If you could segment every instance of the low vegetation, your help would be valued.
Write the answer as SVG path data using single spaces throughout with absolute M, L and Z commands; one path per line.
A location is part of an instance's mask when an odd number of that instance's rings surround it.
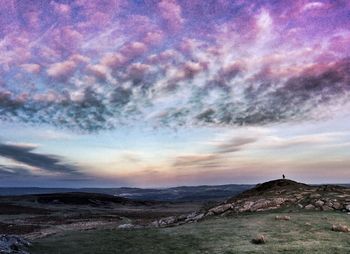
M 332 230 L 332 225 L 350 225 L 350 215 L 339 212 L 306 211 L 295 213 L 276 213 L 268 212 L 244 214 L 233 216 L 211 218 L 198 223 L 187 224 L 175 227 L 151 229 L 130 229 L 123 230 L 119 229 L 78 232 L 72 232 L 62 235 L 56 235 L 36 240 L 30 250 L 31 254 L 40 254 L 44 253 L 57 254 L 79 253 L 83 254 L 130 253 L 141 253 L 148 254 L 152 253 L 163 254 L 179 253 L 183 254 L 190 253 L 220 253 L 224 254 L 243 253 L 350 253 L 350 233 L 344 232 L 337 232 Z M 264 235 L 265 244 L 253 244 L 252 239 L 258 235 Z M 290 216 L 290 220 L 275 220 L 276 216 Z

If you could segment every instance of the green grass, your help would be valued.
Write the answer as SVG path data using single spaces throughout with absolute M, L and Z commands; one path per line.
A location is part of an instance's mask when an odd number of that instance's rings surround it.
M 183 225 L 178 227 L 157 229 L 120 230 L 105 230 L 68 233 L 64 235 L 48 237 L 35 242 L 30 250 L 31 254 L 66 254 L 70 253 L 89 254 L 95 254 L 116 253 L 120 254 L 137 253 L 149 254 L 150 253 L 163 254 L 179 253 L 183 254 L 190 253 L 220 253 L 224 254 L 245 253 L 350 253 L 350 233 L 342 233 L 330 231 L 332 224 L 342 223 L 350 226 L 350 215 L 332 212 L 304 212 L 287 214 L 291 216 L 291 221 L 276 221 L 274 218 L 278 213 L 264 213 L 240 215 L 236 217 L 218 218 L 207 220 L 200 223 Z M 258 233 L 266 235 L 269 240 L 265 245 L 255 245 L 249 242 Z

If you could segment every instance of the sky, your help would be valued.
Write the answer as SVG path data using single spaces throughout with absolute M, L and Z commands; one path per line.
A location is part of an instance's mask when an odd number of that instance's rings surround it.
M 313 1 L 301 0 L 258 0 L 254 1 L 234 0 L 15 0 L 0 0 L 0 186 L 75 187 L 163 187 L 187 185 L 242 183 L 256 183 L 278 178 L 284 173 L 287 178 L 308 183 L 350 183 L 350 2 L 346 0 Z

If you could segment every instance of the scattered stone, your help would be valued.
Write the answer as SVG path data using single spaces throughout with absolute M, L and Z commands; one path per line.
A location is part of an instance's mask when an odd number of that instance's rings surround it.
M 260 234 L 258 235 L 250 241 L 253 243 L 254 244 L 264 244 L 268 241 L 267 240 L 266 236 Z
M 23 250 L 26 247 L 30 246 L 30 243 L 23 238 L 15 235 L 1 235 L 0 238 L 0 253 L 3 254 L 29 254 L 27 251 Z
M 121 224 L 123 225 L 119 225 L 118 228 L 119 229 L 130 229 L 134 228 L 134 225 L 132 224 Z
M 304 207 L 307 211 L 308 210 L 315 209 L 315 206 L 311 204 L 309 204 Z
M 307 222 L 304 224 L 307 226 L 311 226 L 311 223 Z
M 333 223 L 332 227 L 332 231 L 339 232 L 349 232 L 350 230 L 346 225 L 341 225 L 343 224 L 334 225 Z
M 292 218 L 289 216 L 275 216 L 275 220 L 283 220 L 288 221 Z
M 350 212 L 350 204 L 346 204 L 345 207 L 346 211 Z
M 305 207 L 303 205 L 299 203 L 298 206 L 298 207 L 302 209 L 303 208 Z

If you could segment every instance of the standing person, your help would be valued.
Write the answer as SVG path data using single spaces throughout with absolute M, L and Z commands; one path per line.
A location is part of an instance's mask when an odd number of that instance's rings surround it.
M 285 175 L 283 173 L 282 177 L 283 175 L 283 179 L 285 179 Z

